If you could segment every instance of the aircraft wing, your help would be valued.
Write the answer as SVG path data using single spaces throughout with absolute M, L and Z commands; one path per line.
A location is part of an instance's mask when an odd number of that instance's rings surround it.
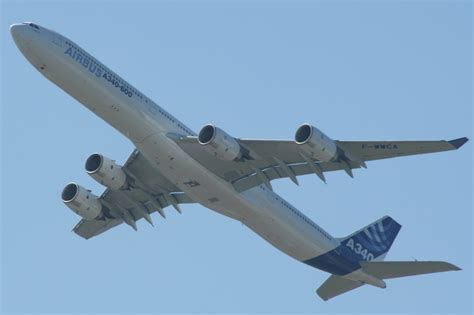
M 194 203 L 191 199 L 152 167 L 144 157 L 136 150 L 131 155 L 123 167 L 124 173 L 125 171 L 133 184 L 126 190 L 120 190 L 116 191 L 107 189 L 99 198 L 104 207 L 105 216 L 101 219 L 91 220 L 81 220 L 75 227 L 73 231 L 83 238 L 88 239 L 98 235 L 120 224 L 125 223 L 137 230 L 136 222 L 143 218 L 152 224 L 151 214 L 157 211 L 164 219 L 165 213 L 163 209 L 169 206 L 173 206 L 180 213 L 179 204 Z
M 316 174 L 325 182 L 324 172 L 343 170 L 352 177 L 352 169 L 366 167 L 365 162 L 375 160 L 405 156 L 454 150 L 462 146 L 469 139 L 463 138 L 447 141 L 335 141 L 344 158 L 339 160 L 324 162 L 310 159 L 301 154 L 300 147 L 292 140 L 257 140 L 237 139 L 244 150 L 250 152 L 251 159 L 232 161 L 225 161 L 216 158 L 201 145 L 196 137 L 181 137 L 174 139 L 180 147 L 205 167 L 220 177 L 232 183 L 237 191 L 244 191 L 263 183 L 270 187 L 270 182 L 275 179 L 284 178 L 290 178 L 297 184 L 297 176 L 309 174 Z

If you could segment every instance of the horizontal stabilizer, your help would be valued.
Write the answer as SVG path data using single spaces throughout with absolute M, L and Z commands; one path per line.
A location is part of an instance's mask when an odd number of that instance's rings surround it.
M 363 285 L 363 283 L 346 279 L 340 276 L 335 275 L 331 275 L 316 292 L 324 301 L 326 301 L 337 296 L 357 288 Z
M 362 269 L 367 273 L 380 279 L 387 279 L 403 277 L 426 274 L 450 271 L 457 271 L 462 270 L 458 267 L 446 262 L 425 262 L 412 261 L 408 262 L 361 262 Z
M 388 279 L 427 274 L 450 271 L 455 271 L 462 270 L 458 267 L 446 262 L 423 262 L 414 261 L 410 262 L 360 262 L 363 272 L 377 279 Z M 341 276 L 331 275 L 316 292 L 322 299 L 326 301 L 340 295 L 360 287 L 365 283 L 362 281 L 355 281 L 347 279 Z

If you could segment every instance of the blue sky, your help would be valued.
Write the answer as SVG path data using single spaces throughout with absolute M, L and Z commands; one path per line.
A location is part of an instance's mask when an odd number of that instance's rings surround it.
M 233 1 L 227 2 L 113 1 L 2 1 L 1 14 L 2 81 L 1 86 L 1 242 L 1 308 L 4 313 L 111 313 L 239 312 L 346 313 L 468 313 L 472 312 L 472 142 L 456 152 L 371 162 L 366 170 L 356 170 L 354 180 L 342 172 L 327 174 L 328 184 L 324 186 L 315 175 L 300 178 L 300 188 L 287 181 L 275 182 L 274 189 L 334 236 L 344 236 L 387 214 L 404 225 L 387 258 L 391 260 L 445 260 L 459 265 L 464 271 L 388 281 L 386 291 L 367 286 L 326 303 L 319 299 L 314 291 L 329 275 L 286 257 L 239 223 L 197 205 L 185 206 L 182 216 L 167 208 L 168 220 L 155 219 L 155 228 L 141 221 L 138 233 L 123 225 L 93 240 L 84 241 L 70 231 L 79 218 L 60 202 L 60 191 L 72 179 L 100 194 L 104 189 L 85 174 L 82 165 L 91 152 L 100 152 L 123 163 L 133 148 L 130 142 L 38 73 L 19 52 L 9 34 L 9 24 L 31 20 L 67 36 L 196 131 L 211 121 L 236 137 L 291 139 L 299 124 L 310 122 L 336 140 L 387 140 L 452 139 L 472 134 L 472 9 L 470 1 L 300 1 Z

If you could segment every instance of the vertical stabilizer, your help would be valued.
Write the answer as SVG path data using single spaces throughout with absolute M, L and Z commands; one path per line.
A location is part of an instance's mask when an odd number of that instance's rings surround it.
M 389 216 L 386 216 L 381 219 L 350 235 L 348 237 L 339 239 L 342 245 L 350 249 L 354 256 L 353 259 L 359 261 L 363 261 L 382 260 L 391 247 L 402 226 Z

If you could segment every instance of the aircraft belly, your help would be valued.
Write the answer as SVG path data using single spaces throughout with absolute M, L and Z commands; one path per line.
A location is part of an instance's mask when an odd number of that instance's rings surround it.
M 285 253 L 299 260 L 305 260 L 316 256 L 325 251 L 325 248 L 321 248 L 316 239 L 318 237 L 292 219 L 287 210 L 283 209 L 266 194 L 257 187 L 241 194 L 235 191 L 232 185 L 216 176 L 188 155 L 172 140 L 162 133 L 158 133 L 148 138 L 142 143 L 136 143 L 137 147 L 157 170 L 169 179 L 175 185 L 184 191 L 190 198 L 208 208 L 233 219 L 240 221 L 271 244 Z
M 319 234 L 315 233 L 315 231 L 300 222 L 297 217 L 280 203 L 276 198 L 277 195 L 272 192 L 262 192 L 263 187 L 258 187 L 242 193 L 254 209 L 259 215 L 256 219 L 245 222 L 247 226 L 271 244 L 288 255 L 300 261 L 303 261 L 309 258 L 317 256 L 326 251 L 333 246 L 332 242 L 320 238 Z
M 245 215 L 249 215 L 248 210 L 242 204 L 242 199 L 239 194 L 235 191 L 232 185 L 224 180 L 219 178 L 212 173 L 184 152 L 174 141 L 170 139 L 163 133 L 157 133 L 147 138 L 141 143 L 135 143 L 138 149 L 157 170 L 165 176 L 175 185 L 188 195 L 190 198 L 206 207 L 232 218 L 241 221 Z

